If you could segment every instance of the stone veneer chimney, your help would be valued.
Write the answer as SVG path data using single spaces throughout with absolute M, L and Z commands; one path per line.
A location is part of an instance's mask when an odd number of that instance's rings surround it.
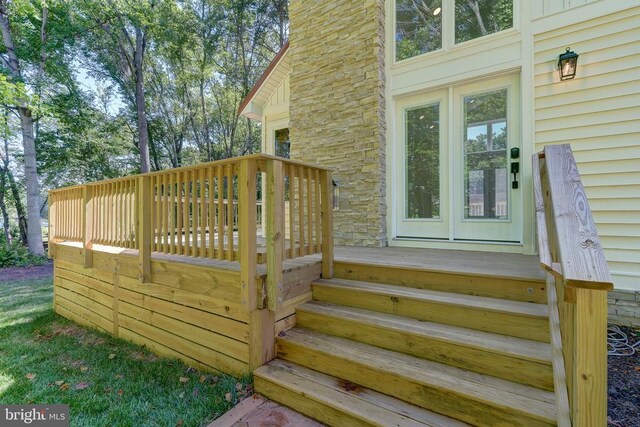
M 386 242 L 385 106 L 384 43 L 384 0 L 345 0 L 325 1 L 291 0 L 289 8 L 290 20 L 290 51 L 292 68 L 290 78 L 291 99 L 290 104 L 291 158 L 330 167 L 333 171 L 334 179 L 339 185 L 339 209 L 334 212 L 335 243 L 341 245 L 385 246 Z

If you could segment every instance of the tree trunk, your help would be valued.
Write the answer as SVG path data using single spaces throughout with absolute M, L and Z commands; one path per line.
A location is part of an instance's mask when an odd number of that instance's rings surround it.
M 26 246 L 28 241 L 27 224 L 26 213 L 21 199 L 19 190 L 17 184 L 13 175 L 9 169 L 5 169 L 11 190 L 14 203 L 18 217 L 18 221 L 20 237 L 22 244 Z
M 209 125 L 207 114 L 204 86 L 204 75 L 201 75 L 200 86 L 200 95 L 201 105 L 203 117 L 204 130 L 206 146 L 207 154 L 207 161 L 212 161 L 212 150 Z M 204 69 L 200 71 L 204 74 Z
M 33 121 L 30 109 L 20 109 L 20 115 L 22 126 L 22 130 L 24 154 L 27 208 L 27 239 L 29 252 L 38 255 L 44 255 L 44 250 L 42 238 L 42 231 L 40 211 L 40 195 L 36 163 L 36 149 L 34 137 Z
M 6 171 L 3 167 L 0 171 L 0 210 L 2 215 L 3 223 L 3 227 L 5 238 L 6 247 L 10 249 L 11 243 L 11 237 L 9 219 L 9 215 L 7 210 L 5 198 L 6 188 Z
M 144 36 L 141 28 L 136 28 L 136 49 L 134 59 L 134 64 L 136 77 L 135 82 L 135 96 L 137 116 L 137 122 L 139 142 L 140 160 L 141 172 L 144 173 L 150 172 L 149 140 L 145 104 L 144 81 L 143 66 L 145 43 Z
M 26 100 L 20 100 L 18 106 L 21 122 L 24 152 L 25 176 L 27 195 L 27 232 L 25 237 L 30 253 L 38 255 L 44 255 L 44 249 L 42 239 L 41 220 L 39 210 L 39 187 L 36 163 L 36 152 L 34 136 L 34 124 L 31 111 Z M 13 40 L 9 23 L 6 1 L 0 1 L 0 27 L 8 59 L 9 71 L 14 79 L 18 81 L 22 79 L 20 65 Z
M 485 36 L 487 35 L 487 31 L 482 17 L 480 11 L 479 6 L 477 0 L 468 0 L 468 4 L 469 6 L 472 10 L 473 11 L 477 21 L 482 35 Z

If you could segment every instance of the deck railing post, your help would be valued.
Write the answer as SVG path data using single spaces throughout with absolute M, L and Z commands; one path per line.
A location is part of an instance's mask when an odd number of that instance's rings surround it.
M 93 259 L 92 252 L 94 233 L 93 232 L 94 217 L 93 219 L 94 212 L 93 201 L 93 188 L 89 185 L 84 185 L 82 189 L 83 200 L 82 209 L 82 222 L 83 246 L 84 268 L 91 268 Z
M 151 217 L 152 213 L 152 206 L 151 199 L 152 195 L 151 180 L 150 176 L 142 175 L 138 177 L 136 185 L 136 205 L 137 209 L 136 216 L 136 225 L 139 256 L 139 279 L 141 283 L 149 282 L 151 278 L 151 259 L 152 237 L 152 221 Z
M 241 301 L 250 313 L 257 308 L 256 272 L 257 256 L 257 246 L 256 242 L 257 232 L 256 201 L 257 194 L 256 187 L 256 164 L 254 160 L 250 159 L 243 159 L 240 163 L 240 169 L 238 179 L 238 225 L 241 277 Z
M 328 279 L 333 278 L 334 260 L 333 229 L 333 189 L 332 176 L 330 171 L 324 170 L 320 172 L 321 190 L 321 197 L 322 203 L 321 208 L 322 230 L 322 277 Z
M 571 400 L 572 421 L 574 426 L 607 425 L 607 290 L 575 289 L 575 330 L 573 352 L 573 370 L 567 374 L 573 376 L 573 396 L 570 396 Z
M 266 244 L 267 248 L 267 300 L 269 310 L 276 311 L 277 305 L 282 302 L 283 282 L 283 271 L 282 267 L 284 252 L 284 184 L 283 165 L 282 161 L 270 159 L 266 163 L 267 174 L 266 179 L 267 207 L 266 230 L 267 240 Z

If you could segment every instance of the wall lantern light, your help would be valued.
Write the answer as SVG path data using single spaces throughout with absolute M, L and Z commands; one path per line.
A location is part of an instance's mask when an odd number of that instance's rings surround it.
M 332 179 L 333 191 L 333 210 L 338 210 L 339 206 L 339 183 Z
M 565 53 L 559 55 L 558 68 L 560 76 L 560 80 L 563 81 L 572 79 L 575 77 L 577 69 L 577 61 L 579 55 L 572 51 L 567 47 Z

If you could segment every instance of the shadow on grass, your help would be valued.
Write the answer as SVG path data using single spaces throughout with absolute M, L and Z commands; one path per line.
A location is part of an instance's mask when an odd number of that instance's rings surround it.
M 98 332 L 77 325 L 55 314 L 52 309 L 52 284 L 51 279 L 0 284 L 0 402 L 14 404 L 27 403 L 70 404 L 72 426 L 177 426 L 202 426 L 228 410 L 237 399 L 249 393 L 249 377 L 241 380 L 222 374 L 207 374 L 188 367 L 178 361 L 160 358 L 140 347 Z

